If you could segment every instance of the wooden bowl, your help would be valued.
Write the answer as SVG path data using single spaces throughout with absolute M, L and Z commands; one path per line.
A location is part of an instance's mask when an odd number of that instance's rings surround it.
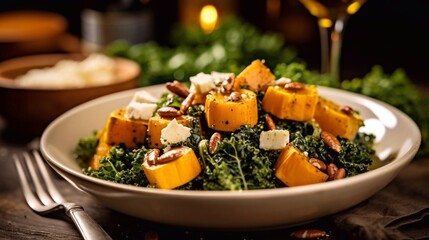
M 86 101 L 108 94 L 137 87 L 141 69 L 135 62 L 125 59 L 119 58 L 115 58 L 115 81 L 107 85 L 90 86 L 81 88 L 71 88 L 53 89 L 26 87 L 20 86 L 14 81 L 16 77 L 26 73 L 31 69 L 49 67 L 54 65 L 59 61 L 64 59 L 79 60 L 83 60 L 86 56 L 78 54 L 48 54 L 46 55 L 36 55 L 16 58 L 4 61 L 0 63 L 0 115 L 4 118 L 6 125 L 3 134 L 8 138 L 19 140 L 29 140 L 34 137 L 40 136 L 47 125 L 58 116 L 68 110 Z
M 67 19 L 63 16 L 54 12 L 30 10 L 17 10 L 15 11 L 8 11 L 0 12 L 0 60 L 4 60 L 16 57 L 36 54 L 81 52 L 80 42 L 77 37 L 67 32 L 68 26 Z

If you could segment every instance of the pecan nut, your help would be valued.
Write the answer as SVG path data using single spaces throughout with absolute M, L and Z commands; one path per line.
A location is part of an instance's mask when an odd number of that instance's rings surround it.
M 325 171 L 327 168 L 326 164 L 321 160 L 315 158 L 311 158 L 310 157 L 309 162 L 318 169 L 322 171 Z
M 317 238 L 326 237 L 328 236 L 326 232 L 327 231 L 325 231 L 318 229 L 306 229 L 304 230 L 298 230 L 291 233 L 291 237 L 302 239 L 306 239 Z
M 341 150 L 341 145 L 338 139 L 332 134 L 328 132 L 322 130 L 321 137 L 323 141 L 328 147 L 337 152 L 340 152 Z
M 352 115 L 354 110 L 349 106 L 342 106 L 341 108 L 340 106 L 340 111 L 346 114 L 347 115 Z
M 272 118 L 267 114 L 266 116 L 265 114 L 265 119 L 266 125 L 268 130 L 275 130 L 276 128 L 276 126 Z
M 338 167 L 335 164 L 331 163 L 327 166 L 328 181 L 329 180 L 334 180 L 336 172 L 338 171 Z
M 196 94 L 197 93 L 191 92 L 183 101 L 181 104 L 180 111 L 183 114 L 185 114 L 188 108 L 191 106 Z
M 173 107 L 161 107 L 157 112 L 160 117 L 165 118 L 174 118 L 182 116 L 182 112 L 179 110 Z
M 180 82 L 176 80 L 175 81 L 166 83 L 166 88 L 173 93 L 179 96 L 180 97 L 185 98 L 189 95 L 189 91 L 186 87 L 185 85 L 184 85 Z
M 146 156 L 146 160 L 149 165 L 156 165 L 158 157 L 159 157 L 160 151 L 159 149 L 153 149 L 153 150 L 147 153 Z
M 183 156 L 188 148 L 189 147 L 177 147 L 179 148 L 174 148 L 166 152 L 157 158 L 157 164 L 161 164 L 170 162 L 175 160 Z
M 284 86 L 285 89 L 290 90 L 296 91 L 299 90 L 305 89 L 305 84 L 300 82 L 289 82 L 291 83 L 286 83 Z
M 229 77 L 222 82 L 220 88 L 220 92 L 224 94 L 230 93 L 232 88 L 234 84 L 235 79 L 234 74 L 230 74 Z
M 230 94 L 229 99 L 233 102 L 237 102 L 241 100 L 242 98 L 241 93 L 239 92 L 235 92 L 235 91 Z
M 346 177 L 346 170 L 343 168 L 341 168 L 336 171 L 333 179 L 336 180 L 342 179 Z
M 209 143 L 209 153 L 213 155 L 217 148 L 218 144 L 221 140 L 221 134 L 217 132 L 215 132 L 215 134 L 214 132 L 210 138 Z

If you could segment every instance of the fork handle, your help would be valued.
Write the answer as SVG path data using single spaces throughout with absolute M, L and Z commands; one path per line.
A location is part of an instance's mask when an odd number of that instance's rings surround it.
M 97 222 L 84 211 L 83 207 L 75 204 L 70 204 L 72 205 L 66 206 L 66 211 L 67 215 L 71 218 L 85 240 L 95 240 L 112 239 Z

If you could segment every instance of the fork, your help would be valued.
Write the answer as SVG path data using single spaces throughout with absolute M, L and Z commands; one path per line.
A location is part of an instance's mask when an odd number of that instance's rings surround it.
M 78 229 L 84 239 L 88 240 L 101 239 L 112 239 L 84 210 L 83 207 L 71 202 L 67 202 L 59 192 L 53 183 L 51 178 L 38 150 L 31 150 L 30 153 L 26 151 L 22 153 L 21 159 L 16 153 L 13 156 L 15 164 L 22 187 L 24 196 L 26 201 L 32 210 L 42 215 L 45 215 L 57 211 L 63 210 L 67 216 L 71 218 L 73 222 Z M 27 171 L 32 182 L 30 182 L 24 169 L 23 165 L 27 165 Z M 34 162 L 38 165 L 35 167 Z

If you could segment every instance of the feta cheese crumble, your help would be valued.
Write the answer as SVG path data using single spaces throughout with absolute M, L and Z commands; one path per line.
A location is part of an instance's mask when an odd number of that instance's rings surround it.
M 142 90 L 135 93 L 132 100 L 130 102 L 126 107 L 126 110 L 125 117 L 130 119 L 134 119 L 149 120 L 150 117 L 152 117 L 157 108 L 157 99 L 148 92 L 144 90 Z
M 197 75 L 190 77 L 191 85 L 191 91 L 202 94 L 208 93 L 208 92 L 216 87 L 216 85 L 221 83 L 225 80 L 234 75 L 233 73 L 227 73 L 213 72 L 210 74 L 202 73 L 198 73 Z
M 134 102 L 145 103 L 157 103 L 158 101 L 158 99 L 148 92 L 144 90 L 139 90 L 141 91 L 136 92 L 133 97 L 132 101 Z
M 207 93 L 214 88 L 215 88 L 215 83 L 211 75 L 209 74 L 202 73 L 198 73 L 197 75 L 190 77 L 191 85 L 192 83 L 191 87 L 196 93 L 200 93 L 202 94 Z
M 157 104 L 153 103 L 144 103 L 133 101 L 127 105 L 126 110 L 125 117 L 131 119 L 135 119 L 148 120 L 151 116 L 152 118 L 153 114 L 157 108 Z
M 284 148 L 289 142 L 289 131 L 287 130 L 271 130 L 267 131 L 262 131 L 260 135 L 260 143 L 259 147 L 262 149 L 267 150 L 280 150 Z
M 167 145 L 176 143 L 184 141 L 191 136 L 191 129 L 180 124 L 175 120 L 177 119 L 173 119 L 166 127 L 161 130 L 161 143 Z

